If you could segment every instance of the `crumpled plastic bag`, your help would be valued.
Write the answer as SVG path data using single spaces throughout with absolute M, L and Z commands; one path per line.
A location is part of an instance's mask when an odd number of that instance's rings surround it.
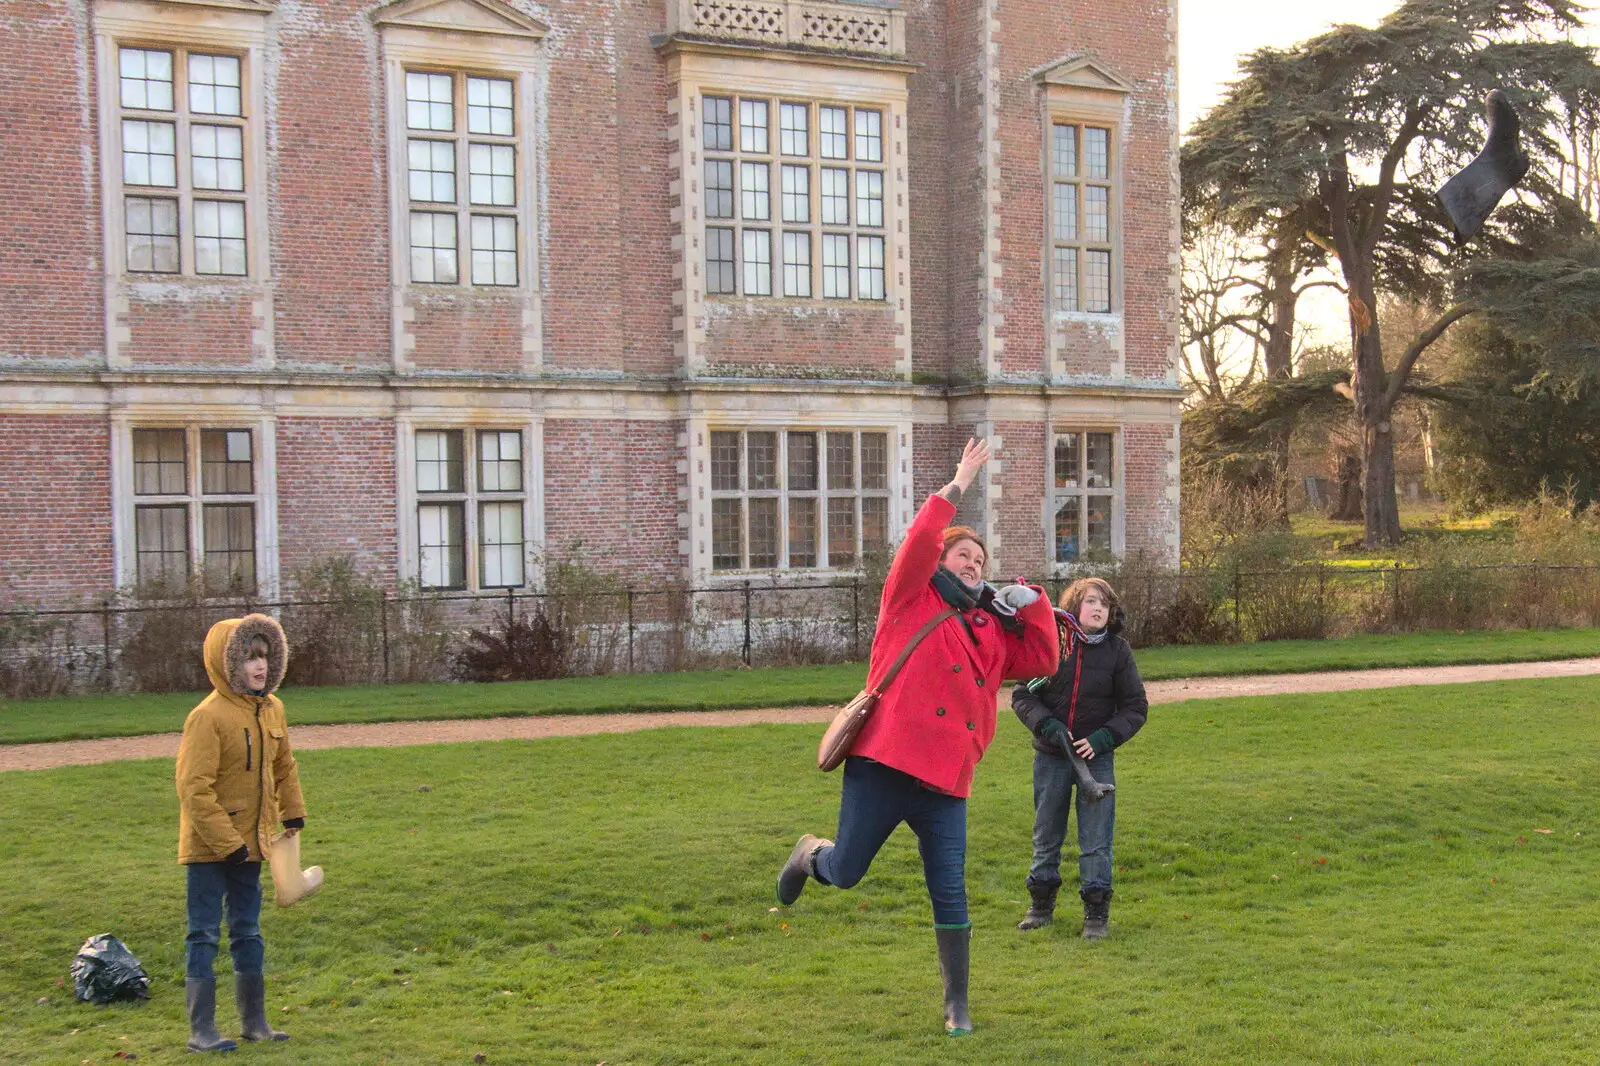
M 87 938 L 77 954 L 71 967 L 76 997 L 79 1001 L 104 1004 L 120 1000 L 148 999 L 150 979 L 139 961 L 119 939 L 109 933 Z

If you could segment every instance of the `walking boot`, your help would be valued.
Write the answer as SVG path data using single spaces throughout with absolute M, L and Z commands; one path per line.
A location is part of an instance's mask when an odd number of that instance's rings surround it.
M 1090 940 L 1104 939 L 1108 934 L 1109 906 L 1114 891 L 1107 888 L 1090 888 L 1080 891 L 1084 909 L 1083 939 Z
M 188 1050 L 192 1052 L 223 1052 L 235 1050 L 238 1046 L 236 1042 L 223 1036 L 215 1026 L 215 978 L 203 980 L 191 979 L 186 980 L 186 1001 L 190 1030 Z
M 958 928 L 935 927 L 941 975 L 944 989 L 945 1032 L 951 1036 L 966 1035 L 971 1032 L 972 1024 L 968 1008 L 968 984 L 972 927 L 968 925 Z
M 831 841 L 805 833 L 798 841 L 780 872 L 777 882 L 777 900 L 784 906 L 792 905 L 801 895 L 808 877 L 815 877 L 815 855 L 823 847 L 832 845 Z
M 264 999 L 264 974 L 235 974 L 236 1001 L 242 1024 L 241 1038 L 250 1042 L 273 1041 L 285 1041 L 291 1038 L 287 1034 L 273 1029 L 267 1020 Z
M 1030 878 L 1026 884 L 1033 902 L 1016 928 L 1023 931 L 1039 928 L 1052 924 L 1057 895 L 1061 886 L 1061 882 L 1036 883 Z

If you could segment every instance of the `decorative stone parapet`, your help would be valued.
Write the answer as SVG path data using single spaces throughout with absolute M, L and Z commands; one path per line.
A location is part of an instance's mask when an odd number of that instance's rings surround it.
M 905 55 L 905 14 L 898 8 L 873 4 L 836 2 L 825 0 L 668 0 L 669 35 L 789 48 L 796 48 L 897 59 Z

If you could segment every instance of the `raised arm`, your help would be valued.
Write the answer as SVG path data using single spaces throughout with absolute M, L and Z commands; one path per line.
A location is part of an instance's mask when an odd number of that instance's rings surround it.
M 978 471 L 992 456 L 986 441 L 969 439 L 953 479 L 929 498 L 918 512 L 893 560 L 884 588 L 882 603 L 886 615 L 896 607 L 919 594 L 932 578 L 943 552 L 942 532 L 954 517 L 962 496 L 974 480 Z

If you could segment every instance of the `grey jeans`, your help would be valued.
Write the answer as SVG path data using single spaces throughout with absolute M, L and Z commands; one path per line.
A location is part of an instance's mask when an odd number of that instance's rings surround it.
M 1093 803 L 1087 801 L 1076 787 L 1075 773 L 1066 758 L 1035 752 L 1033 772 L 1033 794 L 1036 813 L 1032 836 L 1033 854 L 1028 879 L 1031 884 L 1061 883 L 1061 854 L 1071 808 L 1075 801 L 1079 855 L 1080 891 L 1095 888 L 1111 889 L 1113 862 L 1112 848 L 1116 795 L 1112 793 Z M 1106 752 L 1086 762 L 1092 777 L 1102 784 L 1115 784 L 1113 752 Z

